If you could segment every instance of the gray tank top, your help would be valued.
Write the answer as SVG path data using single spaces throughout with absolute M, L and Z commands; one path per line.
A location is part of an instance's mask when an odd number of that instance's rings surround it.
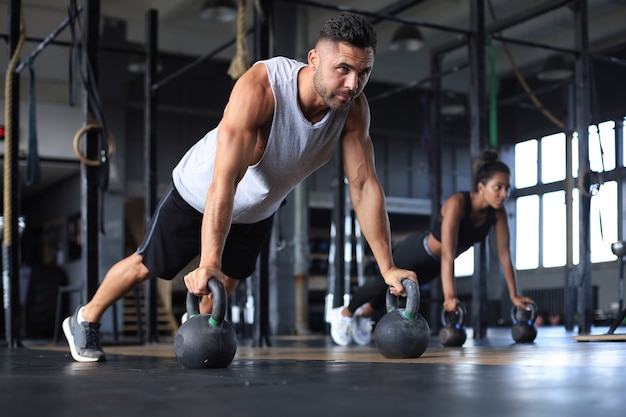
M 266 150 L 258 163 L 249 167 L 237 188 L 234 202 L 233 223 L 254 223 L 267 218 L 276 212 L 283 200 L 293 188 L 313 172 L 329 161 L 336 149 L 349 109 L 341 111 L 330 110 L 321 121 L 313 124 L 306 119 L 299 108 L 297 88 L 297 74 L 306 64 L 287 58 L 276 57 L 256 63 L 266 66 L 275 101 L 274 113 Z M 214 162 L 219 128 L 219 124 L 187 151 L 173 171 L 173 182 L 181 196 L 193 207 L 200 212 L 204 211 L 206 193 L 212 180 Z

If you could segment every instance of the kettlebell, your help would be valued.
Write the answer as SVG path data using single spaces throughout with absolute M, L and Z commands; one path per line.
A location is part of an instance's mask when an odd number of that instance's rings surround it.
M 467 338 L 466 332 L 464 328 L 465 320 L 467 316 L 467 310 L 463 304 L 458 304 L 457 307 L 456 312 L 449 312 L 442 308 L 441 318 L 443 326 L 439 333 L 439 340 L 444 347 L 459 347 L 463 345 Z
M 392 359 L 417 358 L 423 354 L 429 344 L 430 336 L 430 329 L 426 320 L 418 313 L 420 304 L 420 292 L 416 283 L 408 279 L 403 279 L 402 284 L 407 293 L 406 309 L 398 309 L 398 297 L 393 296 L 388 290 L 386 297 L 386 306 L 387 312 L 377 323 L 374 330 L 374 334 L 376 345 L 382 356 Z
M 234 330 L 230 324 L 224 319 L 227 308 L 227 301 L 226 292 L 222 283 L 216 277 L 211 277 L 206 285 L 213 295 L 213 308 L 211 314 L 200 314 L 199 305 L 201 298 L 187 292 L 186 307 L 188 318 L 179 328 L 174 340 L 174 348 L 178 361 L 186 369 L 211 368 L 227 368 L 232 361 L 235 355 L 237 347 L 237 338 Z
M 516 343 L 532 343 L 535 339 L 537 335 L 537 330 L 535 324 L 534 324 L 537 317 L 537 306 L 532 303 L 525 303 L 530 307 L 530 311 L 520 309 L 515 306 L 512 307 L 511 316 L 513 322 L 512 333 L 512 337 Z

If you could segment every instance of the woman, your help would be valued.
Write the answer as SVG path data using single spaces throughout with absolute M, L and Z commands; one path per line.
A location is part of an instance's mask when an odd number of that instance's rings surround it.
M 456 311 L 459 301 L 456 294 L 455 284 L 454 259 L 478 242 L 482 241 L 493 227 L 496 233 L 498 254 L 512 303 L 517 307 L 527 309 L 526 303 L 534 303 L 530 298 L 519 295 L 517 288 L 515 271 L 512 263 L 509 246 L 510 237 L 506 210 L 504 205 L 510 189 L 510 168 L 500 160 L 497 150 L 489 149 L 484 151 L 473 167 L 474 174 L 473 191 L 458 192 L 449 197 L 442 205 L 440 215 L 435 218 L 430 232 L 412 234 L 397 245 L 393 252 L 394 261 L 397 267 L 415 271 L 418 276 L 418 281 L 423 284 L 441 276 L 444 297 L 443 308 L 447 311 Z M 348 307 L 340 307 L 332 310 L 330 319 L 332 340 L 342 346 L 348 345 L 352 340 L 361 345 L 367 345 L 371 342 L 372 316 L 378 311 L 384 312 L 386 294 L 388 287 L 382 279 L 371 279 L 356 291 Z

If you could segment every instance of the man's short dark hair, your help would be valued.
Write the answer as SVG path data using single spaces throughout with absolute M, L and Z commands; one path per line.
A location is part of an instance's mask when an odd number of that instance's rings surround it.
M 343 12 L 331 18 L 322 26 L 318 40 L 328 40 L 336 42 L 345 42 L 360 48 L 366 48 L 370 47 L 376 52 L 376 34 L 370 22 L 363 17 L 353 13 Z

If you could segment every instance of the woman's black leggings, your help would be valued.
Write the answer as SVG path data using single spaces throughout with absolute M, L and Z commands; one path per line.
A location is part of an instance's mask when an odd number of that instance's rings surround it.
M 427 252 L 424 247 L 424 240 L 427 235 L 423 233 L 415 233 L 398 243 L 393 250 L 393 257 L 395 265 L 399 268 L 411 270 L 416 272 L 419 284 L 424 284 L 431 281 L 440 275 L 441 264 L 439 260 L 434 257 Z M 363 286 L 359 287 L 353 295 L 348 306 L 349 311 L 353 313 L 362 305 L 368 303 L 377 311 L 385 313 L 385 304 L 386 294 L 388 287 L 381 275 L 369 279 Z

